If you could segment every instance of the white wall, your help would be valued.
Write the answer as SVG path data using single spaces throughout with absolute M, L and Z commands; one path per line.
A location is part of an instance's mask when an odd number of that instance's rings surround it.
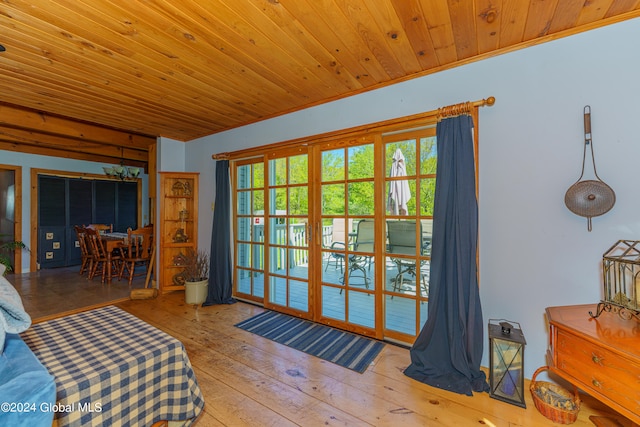
M 102 166 L 109 166 L 109 164 L 54 157 L 13 152 L 0 150 L 0 164 L 16 165 L 22 167 L 22 241 L 29 246 L 31 237 L 30 219 L 31 213 L 31 169 L 45 169 L 59 171 L 66 171 L 78 173 L 104 174 Z M 142 200 L 148 200 L 148 175 L 142 173 L 140 177 L 142 181 Z M 30 257 L 23 253 L 22 260 L 22 272 L 26 273 L 30 271 Z M 142 219 L 143 223 L 147 223 L 149 219 L 148 203 L 142 202 Z M 35 252 L 31 256 L 36 256 Z
M 496 105 L 480 109 L 480 284 L 484 319 L 503 318 L 519 322 L 527 340 L 525 364 L 529 379 L 537 367 L 544 365 L 548 335 L 544 317 L 545 306 L 597 303 L 602 295 L 601 259 L 604 252 L 619 239 L 640 240 L 640 205 L 636 178 L 640 156 L 640 145 L 634 119 L 640 112 L 637 101 L 640 91 L 640 57 L 637 53 L 637 42 L 640 38 L 640 18 L 628 21 L 399 84 L 197 140 L 187 144 L 186 158 L 206 179 L 213 178 L 213 153 L 231 151 L 432 110 L 442 106 L 496 96 Z M 588 233 L 586 220 L 571 213 L 564 205 L 564 193 L 579 177 L 584 144 L 582 108 L 589 103 L 592 109 L 593 138 L 599 176 L 617 192 L 617 202 L 612 211 L 593 220 L 593 231 Z M 200 204 L 200 241 L 202 247 L 209 247 L 212 220 L 209 200 Z M 488 366 L 486 342 L 483 366 Z
M 185 172 L 185 143 L 164 137 L 159 137 L 157 143 L 157 171 L 178 172 Z

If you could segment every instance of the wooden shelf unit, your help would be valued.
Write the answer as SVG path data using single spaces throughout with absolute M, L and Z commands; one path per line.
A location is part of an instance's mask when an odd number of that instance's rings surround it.
M 175 257 L 181 253 L 184 254 L 191 249 L 197 252 L 198 216 L 198 173 L 178 172 L 160 172 L 160 189 L 158 201 L 160 205 L 159 223 L 159 289 L 161 293 L 178 290 L 184 290 L 184 285 L 180 283 L 179 275 L 183 271 L 183 267 L 175 264 Z M 180 228 L 186 236 L 184 240 L 178 237 Z

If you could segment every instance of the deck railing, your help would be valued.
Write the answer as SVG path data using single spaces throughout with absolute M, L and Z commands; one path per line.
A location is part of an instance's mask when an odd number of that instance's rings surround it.
M 271 260 L 273 267 L 272 271 L 280 270 L 285 268 L 286 256 L 286 249 L 284 246 L 289 246 L 289 268 L 293 268 L 300 265 L 306 265 L 309 261 L 307 230 L 308 228 L 306 223 L 298 223 L 300 224 L 280 225 L 275 225 L 272 230 L 273 236 L 269 242 L 276 247 L 281 246 L 281 248 L 271 253 L 277 257 Z M 254 249 L 252 267 L 260 270 L 264 270 L 264 245 L 253 245 Z M 330 225 L 322 227 L 322 241 L 323 247 L 329 247 L 332 242 L 333 227 Z M 253 226 L 253 242 L 265 243 L 264 225 L 257 224 Z

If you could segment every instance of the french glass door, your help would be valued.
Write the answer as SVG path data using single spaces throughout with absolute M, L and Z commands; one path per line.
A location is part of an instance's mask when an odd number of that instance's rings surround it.
M 235 262 L 234 275 L 235 292 L 237 296 L 260 303 L 262 303 L 265 293 L 264 287 L 265 271 L 265 210 L 264 162 L 262 157 L 254 159 L 237 162 L 234 171 L 236 215 L 234 257 Z
M 378 323 L 379 303 L 377 272 L 379 268 L 375 250 L 380 245 L 379 226 L 375 219 L 376 206 L 379 202 L 375 179 L 375 145 L 372 139 L 356 143 L 346 143 L 336 142 L 318 150 L 319 184 L 315 189 L 319 201 L 315 211 L 322 229 L 322 240 L 320 245 L 320 256 L 322 268 L 321 279 L 316 289 L 319 296 L 316 306 L 317 317 L 320 321 L 364 334 L 375 336 Z
M 364 136 L 345 140 L 334 140 L 314 145 L 270 151 L 258 157 L 235 162 L 234 194 L 236 206 L 235 243 L 235 293 L 237 297 L 254 301 L 272 309 L 367 335 L 412 344 L 427 318 L 433 206 L 436 172 L 435 127 L 424 127 L 416 130 Z M 402 174 L 395 167 L 402 164 Z
M 384 162 L 385 209 L 380 218 L 384 220 L 386 232 L 386 243 L 383 247 L 385 262 L 383 283 L 384 307 L 384 337 L 404 342 L 413 342 L 427 319 L 431 250 L 431 243 L 437 160 L 435 127 L 383 136 Z
M 310 277 L 312 270 L 310 260 L 310 242 L 312 235 L 309 218 L 309 157 L 306 148 L 283 152 L 270 156 L 266 163 L 266 198 L 267 214 L 265 218 L 267 242 L 265 256 L 265 262 L 267 282 L 265 300 L 265 307 L 285 312 L 290 312 L 302 317 L 310 318 Z
M 310 277 L 311 271 L 309 246 L 312 235 L 309 218 L 309 168 L 306 148 L 280 152 L 276 155 L 236 163 L 234 180 L 236 189 L 235 197 L 236 203 L 235 254 L 236 294 L 240 297 L 262 303 L 269 308 L 307 318 L 311 317 L 311 306 Z

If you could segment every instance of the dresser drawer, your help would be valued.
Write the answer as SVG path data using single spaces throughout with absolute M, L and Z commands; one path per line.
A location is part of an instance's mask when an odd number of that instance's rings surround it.
M 640 412 L 640 366 L 623 356 L 603 348 L 589 341 L 562 330 L 557 331 L 556 351 L 558 368 L 562 370 L 597 393 L 636 413 Z

